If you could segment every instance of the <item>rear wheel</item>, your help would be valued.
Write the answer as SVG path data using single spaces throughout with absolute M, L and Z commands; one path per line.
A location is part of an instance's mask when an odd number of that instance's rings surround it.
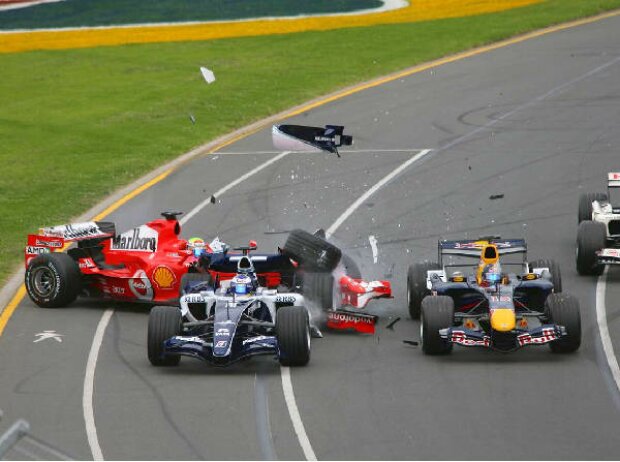
M 576 259 L 576 266 L 580 275 L 601 275 L 605 266 L 598 264 L 597 259 L 596 252 L 604 248 L 606 243 L 606 229 L 604 224 L 592 221 L 583 221 L 579 224 L 577 236 Z
M 434 262 L 422 262 L 409 266 L 407 278 L 407 302 L 409 313 L 412 319 L 420 319 L 422 299 L 431 294 L 427 287 L 427 271 L 432 270 L 439 270 L 440 266 Z
M 64 253 L 49 253 L 40 255 L 30 261 L 25 274 L 25 283 L 28 294 L 34 303 L 43 308 L 54 308 L 66 306 L 73 302 L 81 291 L 82 275 L 78 265 L 70 256 Z
M 311 234 L 297 228 L 290 233 L 282 250 L 284 254 L 289 256 L 300 264 L 306 269 L 311 271 L 330 272 L 334 270 L 340 261 L 342 253 L 340 249 L 319 236 Z
M 440 337 L 439 330 L 452 327 L 454 320 L 454 303 L 451 297 L 445 296 L 428 296 L 422 301 L 421 308 L 421 342 L 423 352 L 428 355 L 434 355 L 451 353 L 453 345 L 449 342 Z
M 550 294 L 546 301 L 546 311 L 549 322 L 565 327 L 566 332 L 565 336 L 548 344 L 554 353 L 571 353 L 575 351 L 580 347 L 581 339 L 581 330 L 580 309 L 578 300 L 574 296 L 563 294 Z
M 587 220 L 592 220 L 592 202 L 597 201 L 608 201 L 608 196 L 604 193 L 585 193 L 580 196 L 578 210 L 578 223 Z
M 164 355 L 164 342 L 172 337 L 181 334 L 181 327 L 182 317 L 179 309 L 175 307 L 163 306 L 157 306 L 152 309 L 149 316 L 147 344 L 149 360 L 153 366 L 175 366 L 179 364 L 180 359 L 180 355 Z
M 551 281 L 553 284 L 554 292 L 558 293 L 562 292 L 562 280 L 561 273 L 559 265 L 555 260 L 551 259 L 540 259 L 534 261 L 530 263 L 530 267 L 533 271 L 534 268 L 548 268 L 551 276 Z
M 278 309 L 276 317 L 276 336 L 278 341 L 279 351 L 279 361 L 281 365 L 293 367 L 304 366 L 309 362 L 310 356 L 310 338 L 309 317 L 307 309 L 302 306 L 288 306 Z

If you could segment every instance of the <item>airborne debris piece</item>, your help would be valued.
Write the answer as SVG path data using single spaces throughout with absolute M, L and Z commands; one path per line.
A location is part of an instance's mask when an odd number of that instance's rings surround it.
M 272 126 L 272 139 L 275 148 L 284 151 L 315 152 L 326 151 L 337 154 L 339 158 L 338 147 L 353 145 L 353 136 L 343 135 L 344 126 L 330 125 L 326 125 L 325 128 L 296 125 L 292 125 L 283 124 Z
M 212 195 L 210 199 L 210 203 L 213 204 L 217 203 L 216 202 L 216 199 L 214 195 Z
M 395 324 L 401 320 L 401 317 L 397 317 L 385 326 L 387 327 L 385 328 L 393 330 Z
M 192 124 L 195 124 L 196 122 L 196 120 L 193 114 L 189 114 L 190 122 L 191 120 Z
M 419 344 L 420 343 L 416 341 L 404 340 L 403 339 L 403 343 L 414 346 L 418 346 Z
M 213 83 L 216 79 L 214 74 L 212 71 L 205 67 L 200 67 L 200 70 L 203 77 L 205 81 L 209 84 Z
M 491 200 L 495 200 L 504 198 L 504 194 L 496 194 L 494 195 L 489 196 L 490 201 Z

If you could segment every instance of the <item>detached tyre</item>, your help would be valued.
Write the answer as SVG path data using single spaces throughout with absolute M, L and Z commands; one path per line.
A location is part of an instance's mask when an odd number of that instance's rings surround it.
M 334 270 L 340 261 L 342 253 L 339 248 L 333 245 L 320 237 L 299 229 L 290 233 L 282 250 L 284 254 L 295 260 L 308 270 L 315 271 L 330 272 Z
M 279 353 L 279 361 L 281 365 L 291 367 L 304 366 L 309 362 L 310 356 L 310 341 L 309 316 L 305 307 L 301 306 L 289 306 L 280 308 L 277 312 L 276 321 L 276 335 L 280 352 Z
M 170 338 L 181 334 L 181 329 L 182 317 L 179 309 L 175 307 L 163 306 L 157 306 L 152 309 L 149 316 L 147 341 L 148 355 L 149 360 L 153 366 L 175 366 L 179 364 L 180 359 L 180 355 L 168 355 L 164 356 L 164 342 Z
M 604 248 L 606 243 L 606 229 L 604 224 L 591 221 L 582 221 L 579 225 L 577 234 L 576 265 L 579 274 L 584 275 L 601 275 L 605 266 L 598 264 L 597 259 L 596 252 Z
M 541 259 L 530 262 L 530 267 L 533 271 L 534 268 L 548 268 L 551 276 L 551 281 L 553 284 L 555 293 L 559 293 L 562 292 L 562 280 L 561 273 L 559 265 L 555 260 L 551 259 Z
M 428 355 L 434 355 L 445 354 L 451 352 L 453 344 L 441 338 L 439 331 L 442 329 L 452 327 L 454 320 L 454 303 L 451 297 L 445 296 L 428 296 L 422 301 L 421 308 L 421 332 L 420 336 L 423 352 Z
M 547 297 L 546 304 L 546 311 L 549 322 L 565 327 L 566 332 L 566 336 L 554 341 L 549 344 L 551 350 L 556 353 L 571 353 L 575 351 L 580 347 L 581 341 L 581 330 L 580 309 L 578 300 L 574 296 L 563 294 L 551 294 Z
M 420 319 L 421 305 L 423 299 L 431 293 L 427 288 L 427 271 L 432 270 L 437 270 L 441 269 L 437 263 L 433 262 L 422 262 L 409 266 L 407 277 L 407 302 L 409 313 L 412 319 Z
M 25 274 L 25 285 L 29 296 L 34 303 L 43 308 L 54 308 L 66 306 L 73 302 L 81 291 L 82 281 L 82 275 L 77 262 L 65 253 L 50 253 L 39 255 L 30 261 Z
M 592 202 L 597 201 L 608 201 L 608 196 L 604 193 L 588 193 L 580 195 L 578 211 L 578 223 L 587 220 L 592 220 Z

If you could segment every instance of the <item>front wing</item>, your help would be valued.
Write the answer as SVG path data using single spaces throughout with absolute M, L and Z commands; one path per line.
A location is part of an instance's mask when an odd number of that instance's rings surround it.
M 442 328 L 439 332 L 441 338 L 450 343 L 468 347 L 483 347 L 495 349 L 492 337 L 484 331 L 471 330 L 461 327 Z M 547 324 L 530 330 L 517 330 L 515 337 L 515 349 L 530 345 L 540 345 L 549 343 L 559 339 L 566 334 L 565 327 L 551 324 Z

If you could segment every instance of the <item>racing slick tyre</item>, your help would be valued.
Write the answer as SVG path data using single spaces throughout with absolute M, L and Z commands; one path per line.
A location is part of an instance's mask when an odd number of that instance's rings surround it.
M 579 224 L 577 236 L 576 259 L 576 266 L 580 275 L 599 275 L 603 273 L 604 266 L 597 263 L 597 257 L 595 252 L 604 248 L 606 243 L 606 229 L 605 224 L 587 220 Z
M 529 263 L 531 271 L 535 268 L 548 268 L 551 275 L 551 281 L 553 284 L 555 293 L 559 293 L 562 292 L 562 280 L 561 273 L 559 265 L 555 260 L 551 259 L 539 259 Z
M 181 334 L 182 319 L 180 310 L 176 307 L 164 306 L 156 306 L 151 311 L 149 316 L 147 345 L 149 362 L 154 366 L 175 366 L 179 364 L 180 359 L 180 355 L 168 355 L 164 356 L 164 342 L 170 338 Z
M 342 253 L 339 248 L 320 237 L 299 229 L 295 229 L 290 233 L 282 250 L 283 253 L 299 263 L 306 269 L 314 271 L 330 272 L 334 270 L 340 261 Z
M 428 296 L 422 300 L 421 309 L 421 314 L 420 337 L 423 352 L 428 355 L 434 355 L 451 353 L 453 345 L 440 337 L 439 330 L 451 327 L 454 321 L 454 303 L 451 297 L 447 296 Z
M 432 270 L 437 270 L 441 269 L 437 263 L 433 262 L 421 262 L 409 266 L 407 278 L 407 302 L 409 313 L 412 319 L 420 319 L 421 306 L 422 300 L 431 293 L 427 288 L 427 271 Z
M 29 296 L 34 303 L 43 308 L 54 308 L 66 306 L 73 302 L 81 290 L 82 284 L 82 275 L 77 262 L 65 253 L 49 253 L 40 255 L 30 261 L 25 274 L 25 285 Z
M 578 210 L 578 223 L 587 220 L 592 220 L 592 201 L 607 201 L 608 197 L 606 193 L 586 193 L 580 195 Z
M 571 353 L 575 351 L 580 347 L 581 339 L 581 330 L 580 309 L 578 300 L 573 296 L 565 294 L 551 294 L 547 297 L 546 306 L 546 310 L 548 322 L 559 325 L 564 327 L 566 331 L 566 336 L 549 343 L 550 349 L 556 353 Z
M 288 306 L 280 308 L 277 312 L 276 321 L 276 335 L 280 352 L 279 355 L 279 361 L 281 365 L 291 367 L 304 366 L 309 362 L 310 356 L 310 334 L 309 317 L 307 309 L 302 306 Z
M 335 277 L 330 273 L 305 273 L 303 277 L 303 294 L 307 299 L 315 304 L 319 308 L 324 311 L 332 310 L 334 308 L 336 295 L 335 292 Z

